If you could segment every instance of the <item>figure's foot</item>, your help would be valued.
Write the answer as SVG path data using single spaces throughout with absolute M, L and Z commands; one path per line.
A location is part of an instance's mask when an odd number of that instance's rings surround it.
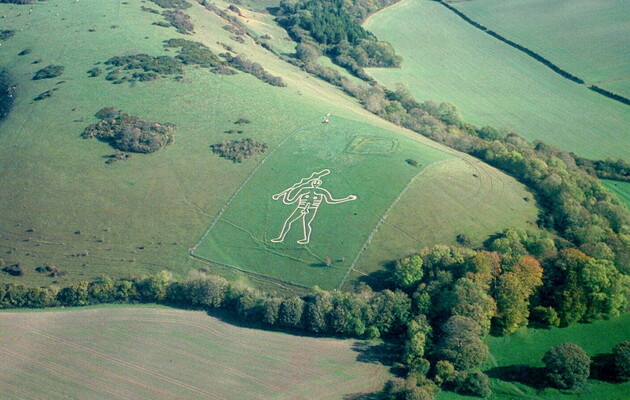
M 302 240 L 298 240 L 297 243 L 300 244 L 307 244 L 309 243 L 309 239 L 300 239 Z
M 274 243 L 278 243 L 283 242 L 284 239 L 282 238 L 276 238 L 269 240 Z

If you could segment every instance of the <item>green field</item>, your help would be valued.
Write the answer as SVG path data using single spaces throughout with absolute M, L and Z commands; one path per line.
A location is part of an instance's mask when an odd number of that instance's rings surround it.
M 624 182 L 609 180 L 602 180 L 602 183 L 624 203 L 626 204 L 630 210 L 630 182 Z
M 277 279 L 309 287 L 315 285 L 328 289 L 336 288 L 341 282 L 380 218 L 414 176 L 421 173 L 423 169 L 409 165 L 405 159 L 415 159 L 425 168 L 430 168 L 432 164 L 452 157 L 443 152 L 420 144 L 409 139 L 389 134 L 365 124 L 331 116 L 328 125 L 318 120 L 293 133 L 270 155 L 229 204 L 193 254 L 208 260 L 240 268 Z M 334 198 L 341 199 L 353 194 L 357 199 L 338 204 L 326 204 L 307 210 L 306 223 L 313 212 L 312 231 L 307 244 L 296 243 L 304 238 L 302 217 L 294 223 L 282 243 L 272 243 L 271 239 L 278 237 L 284 222 L 296 208 L 298 204 L 284 204 L 279 200 L 273 201 L 272 194 L 281 192 L 312 173 L 328 169 L 331 173 L 323 178 L 321 188 L 327 189 Z M 372 176 L 376 170 L 386 178 L 376 179 Z M 325 263 L 326 256 L 335 261 L 328 267 Z
M 630 98 L 630 44 L 628 40 L 630 29 L 628 17 L 630 13 L 630 4 L 623 0 L 558 0 L 554 1 L 540 0 L 477 0 L 453 3 L 455 7 L 474 20 L 502 35 L 534 51 L 587 82 Z
M 359 341 L 303 337 L 234 326 L 199 311 L 186 311 L 163 308 L 132 308 L 128 307 L 64 311 L 0 313 L 0 384 L 3 399 L 45 398 L 50 399 L 147 399 L 152 398 L 223 399 L 340 399 L 345 395 L 373 391 L 391 377 L 386 367 L 370 358 L 369 353 L 373 345 Z
M 630 326 L 630 313 L 623 316 L 606 321 L 598 321 L 587 324 L 579 324 L 564 328 L 554 328 L 547 330 L 522 328 L 513 335 L 505 337 L 489 337 L 486 341 L 490 349 L 491 356 L 485 372 L 491 376 L 502 368 L 520 365 L 526 365 L 530 367 L 541 367 L 545 365 L 541 361 L 545 352 L 551 347 L 566 342 L 572 342 L 582 347 L 591 358 L 604 354 L 611 354 L 613 346 L 629 338 Z M 622 400 L 627 398 L 630 391 L 630 382 L 622 383 L 610 383 L 598 380 L 590 379 L 584 391 L 578 394 L 564 394 L 556 389 L 546 388 L 538 390 L 519 382 L 513 382 L 492 378 L 491 386 L 494 393 L 493 398 L 498 400 L 507 399 L 557 399 Z M 468 397 L 446 392 L 442 392 L 438 399 L 463 399 Z
M 463 158 L 460 154 L 377 118 L 335 87 L 313 78 L 247 39 L 243 44 L 231 40 L 223 19 L 197 5 L 187 10 L 196 26 L 195 34 L 185 38 L 203 42 L 217 54 L 224 51 L 221 41 L 263 65 L 272 74 L 282 76 L 288 87 L 275 88 L 243 73 L 232 76 L 215 75 L 203 69 L 188 68 L 181 83 L 168 78 L 147 82 L 113 85 L 101 77 L 89 78 L 87 71 L 110 57 L 127 54 L 174 55 L 165 51 L 161 41 L 180 36 L 174 29 L 151 25 L 163 17 L 140 10 L 142 1 L 89 3 L 54 0 L 34 5 L 32 15 L 24 6 L 1 4 L 4 29 L 16 29 L 16 35 L 2 44 L 0 66 L 14 74 L 18 87 L 14 110 L 0 126 L 0 210 L 0 251 L 6 264 L 21 263 L 27 272 L 22 278 L 0 273 L 0 281 L 35 285 L 64 284 L 101 277 L 137 277 L 169 268 L 177 278 L 200 266 L 233 279 L 246 279 L 265 286 L 262 274 L 301 285 L 337 287 L 376 225 L 403 189 L 421 169 L 406 164 L 406 158 L 417 159 L 425 169 L 435 160 Z M 242 251 L 200 246 L 195 254 L 220 263 L 207 264 L 189 254 L 220 213 L 222 218 L 209 233 L 208 240 L 222 236 L 242 240 L 249 235 L 226 231 L 225 218 L 243 227 L 240 217 L 270 218 L 255 236 L 270 239 L 294 208 L 271 201 L 267 196 L 288 186 L 319 168 L 334 168 L 323 184 L 336 197 L 359 195 L 358 201 L 323 207 L 313 226 L 312 254 L 285 257 L 295 251 L 275 244 L 262 254 L 256 245 Z M 177 124 L 175 143 L 164 150 L 108 165 L 105 157 L 116 151 L 104 143 L 79 138 L 85 126 L 96 121 L 93 113 L 105 106 L 113 106 L 146 119 Z M 461 224 L 472 226 L 480 219 L 493 222 L 473 229 L 471 239 L 478 243 L 501 229 L 536 219 L 532 204 L 516 201 L 500 211 L 484 208 L 462 215 L 455 210 L 467 208 L 470 200 L 454 192 L 452 207 L 427 221 L 404 219 L 396 223 L 397 230 L 443 230 L 450 239 Z M 212 154 L 209 145 L 236 138 L 253 138 L 269 145 L 269 153 L 236 164 Z M 267 14 L 247 12 L 247 26 L 261 34 L 272 34 L 271 44 L 283 52 L 290 52 L 294 45 Z M 451 177 L 472 188 L 478 180 L 470 168 L 484 168 L 482 162 L 471 160 L 431 174 L 437 182 L 447 183 Z M 411 250 L 435 244 L 442 237 L 428 236 L 412 244 L 398 239 L 375 251 L 378 260 L 393 259 Z M 362 136 L 382 138 L 397 145 L 388 154 L 353 154 L 350 141 Z M 36 71 L 48 64 L 65 65 L 65 73 L 56 79 L 30 80 Z M 53 264 L 67 273 L 54 279 L 34 271 L 36 267 Z M 498 173 L 514 193 L 526 193 L 523 186 Z M 33 102 L 38 93 L 58 87 L 52 98 Z M 444 202 L 444 197 L 427 197 L 422 210 Z M 414 211 L 420 206 L 402 195 L 399 202 Z M 344 261 L 321 268 L 325 256 Z M 241 116 L 253 121 L 249 125 L 234 125 Z M 245 130 L 242 135 L 225 133 L 234 128 Z M 330 124 L 322 124 L 322 117 L 331 112 Z M 32 49 L 29 54 L 17 56 L 25 48 Z M 247 193 L 264 197 L 255 201 Z M 251 175 L 251 180 L 234 196 Z M 296 225 L 290 235 L 302 229 Z M 329 248 L 317 247 L 328 242 Z
M 628 127 L 630 123 L 630 113 L 627 106 L 599 95 L 558 75 L 537 61 L 475 28 L 438 3 L 425 0 L 420 1 L 405 0 L 370 17 L 364 25 L 382 40 L 389 41 L 403 58 L 401 69 L 370 69 L 370 73 L 380 82 L 391 88 L 398 82 L 404 82 L 418 100 L 447 101 L 457 105 L 466 120 L 479 125 L 506 126 L 530 140 L 538 139 L 568 151 L 590 158 L 625 157 L 630 143 Z

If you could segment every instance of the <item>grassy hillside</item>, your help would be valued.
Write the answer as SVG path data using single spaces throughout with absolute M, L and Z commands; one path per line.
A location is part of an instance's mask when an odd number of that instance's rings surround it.
M 232 39 L 224 19 L 196 4 L 186 10 L 195 26 L 195 34 L 186 36 L 152 23 L 163 21 L 163 16 L 141 10 L 141 6 L 159 9 L 155 4 L 136 1 L 87 3 L 52 0 L 33 7 L 1 4 L 4 26 L 17 32 L 2 44 L 0 65 L 14 75 L 17 85 L 14 110 L 0 126 L 0 209 L 0 248 L 5 264 L 21 263 L 27 273 L 19 278 L 0 273 L 0 280 L 39 285 L 60 284 L 93 279 L 105 274 L 115 277 L 139 276 L 170 268 L 179 277 L 194 268 L 205 267 L 229 277 L 243 277 L 241 269 L 307 286 L 318 283 L 330 287 L 337 286 L 382 216 L 419 169 L 405 162 L 406 158 L 415 159 L 425 168 L 440 159 L 457 159 L 463 156 L 375 117 L 337 89 L 300 71 L 244 36 L 243 44 Z M 225 215 L 263 216 L 268 207 L 277 216 L 262 237 L 271 240 L 293 208 L 269 201 L 268 194 L 285 188 L 319 167 L 336 169 L 323 182 L 336 198 L 358 193 L 359 201 L 326 207 L 313 224 L 313 260 L 308 261 L 307 274 L 267 244 L 271 251 L 255 254 L 239 250 L 207 252 L 202 244 L 195 254 L 219 263 L 207 263 L 190 257 L 190 251 L 202 238 L 226 204 Z M 115 56 L 143 53 L 153 56 L 175 56 L 174 48 L 167 52 L 162 41 L 177 37 L 203 42 L 217 54 L 225 51 L 224 44 L 264 66 L 271 74 L 282 77 L 288 87 L 273 87 L 247 74 L 217 75 L 204 68 L 186 67 L 181 81 L 166 77 L 148 82 L 113 84 L 106 80 L 107 67 L 103 62 Z M 109 105 L 151 121 L 176 123 L 175 143 L 154 154 L 136 154 L 129 159 L 106 165 L 107 157 L 117 151 L 105 143 L 79 138 L 86 125 L 96 122 L 95 111 Z M 451 233 L 465 220 L 471 227 L 479 217 L 496 222 L 474 231 L 472 239 L 478 242 L 512 224 L 521 225 L 536 218 L 536 209 L 522 201 L 499 213 L 492 209 L 470 212 L 457 221 L 445 212 L 432 229 Z M 210 145 L 238 138 L 252 138 L 268 145 L 268 152 L 237 164 L 211 153 Z M 238 18 L 257 36 L 270 35 L 269 44 L 279 52 L 291 52 L 294 45 L 267 14 L 246 11 Z M 368 156 L 348 153 L 355 136 L 381 137 L 398 144 L 394 153 Z M 440 170 L 438 181 L 460 176 L 464 185 L 474 186 L 477 180 L 464 162 L 456 168 Z M 409 243 L 395 241 L 377 251 L 380 259 L 394 258 L 410 249 Z M 65 66 L 62 76 L 51 79 L 31 80 L 36 71 L 50 64 Z M 356 218 L 355 229 L 342 232 L 349 241 L 340 250 L 338 235 L 342 220 Z M 252 191 L 265 196 L 263 200 L 232 198 L 249 176 L 253 176 L 241 193 Z M 35 272 L 35 267 L 57 265 L 66 275 L 53 278 Z M 319 267 L 326 256 L 345 259 L 334 272 Z M 425 222 L 405 219 L 397 223 L 398 230 L 412 231 Z M 469 198 L 452 197 L 453 210 L 466 208 Z M 514 193 L 526 193 L 522 186 L 502 175 Z M 100 76 L 90 77 L 87 72 L 96 66 L 104 70 Z M 278 274 L 258 269 L 283 264 Z M 256 284 L 272 284 L 256 275 L 247 275 Z M 54 89 L 52 97 L 34 101 L 39 94 Z M 412 246 L 432 245 L 433 236 Z M 307 280 L 284 274 L 292 269 Z M 373 160 L 356 169 L 359 158 Z M 250 119 L 250 124 L 235 125 L 240 118 Z M 255 269 L 246 259 L 256 258 Z M 329 113 L 330 124 L 321 121 Z M 311 161 L 302 163 L 307 152 Z M 302 149 L 311 145 L 316 151 Z
M 50 399 L 75 398 L 117 398 L 256 399 L 338 399 L 346 395 L 374 390 L 391 376 L 386 367 L 370 358 L 377 346 L 352 340 L 301 337 L 234 326 L 201 312 L 175 310 L 164 308 L 107 308 L 101 309 L 46 312 L 1 313 L 0 318 L 0 353 L 3 359 L 0 377 L 3 399 L 44 398 Z
M 624 182 L 608 180 L 602 180 L 603 184 L 612 192 L 618 196 L 620 200 L 626 204 L 630 209 L 630 182 Z
M 495 399 L 573 399 L 577 398 L 593 400 L 604 399 L 625 399 L 630 390 L 630 382 L 622 383 L 613 383 L 600 380 L 589 379 L 587 387 L 578 394 L 567 394 L 551 388 L 536 388 L 521 382 L 498 379 L 511 367 L 522 365 L 538 368 L 544 365 L 541 360 L 545 352 L 551 347 L 566 342 L 572 342 L 582 347 L 591 358 L 611 353 L 614 346 L 619 343 L 628 339 L 627 333 L 630 329 L 630 314 L 626 314 L 621 317 L 605 321 L 599 321 L 588 324 L 579 324 L 564 328 L 553 328 L 549 330 L 543 330 L 523 328 L 513 335 L 506 337 L 489 337 L 486 342 L 490 348 L 491 360 L 485 372 L 491 376 L 491 385 Z M 443 392 L 438 399 L 463 399 L 469 397 Z
M 605 0 L 601 1 L 575 0 L 548 1 L 542 0 L 477 0 L 473 1 L 453 3 L 453 5 L 474 20 L 557 63 L 563 68 L 582 78 L 588 82 L 628 97 L 630 93 L 630 46 L 627 39 L 630 32 L 628 25 L 629 4 L 622 0 Z
M 594 158 L 618 157 L 626 155 L 624 150 L 630 142 L 627 135 L 630 116 L 627 106 L 606 98 L 561 77 L 532 59 L 464 22 L 452 12 L 434 1 L 404 1 L 374 15 L 367 20 L 364 26 L 375 33 L 380 39 L 390 41 L 404 60 L 401 69 L 371 69 L 370 73 L 379 81 L 392 88 L 396 82 L 404 82 L 419 100 L 449 101 L 457 105 L 466 120 L 480 125 L 508 126 L 530 140 L 539 139 L 567 151 L 572 151 L 584 156 Z

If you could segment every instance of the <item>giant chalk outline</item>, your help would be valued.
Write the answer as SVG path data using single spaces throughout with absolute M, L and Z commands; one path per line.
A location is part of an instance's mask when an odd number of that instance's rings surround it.
M 341 199 L 335 199 L 327 190 L 320 187 L 322 183 L 321 177 L 328 175 L 330 172 L 329 168 L 318 172 L 313 172 L 308 178 L 304 178 L 290 187 L 279 193 L 272 195 L 272 199 L 277 201 L 281 199 L 283 204 L 289 205 L 298 203 L 297 206 L 284 222 L 280 235 L 276 238 L 270 240 L 274 243 L 279 243 L 283 242 L 293 223 L 299 219 L 302 219 L 303 238 L 297 241 L 298 244 L 309 244 L 312 231 L 311 224 L 317 214 L 318 209 L 323 201 L 327 204 L 338 204 L 343 203 L 357 199 L 357 195 L 350 195 Z

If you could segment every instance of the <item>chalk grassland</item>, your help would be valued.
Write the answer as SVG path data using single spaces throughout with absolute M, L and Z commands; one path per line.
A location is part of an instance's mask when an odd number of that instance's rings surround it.
M 164 308 L 108 308 L 100 309 L 45 312 L 1 313 L 0 318 L 0 353 L 3 361 L 0 366 L 0 385 L 3 399 L 45 398 L 136 399 L 162 398 L 217 399 L 338 399 L 348 394 L 373 391 L 391 377 L 385 366 L 371 359 L 368 353 L 373 346 L 359 341 L 302 337 L 233 326 L 203 312 L 175 310 Z
M 271 154 L 237 195 L 194 253 L 211 261 L 238 267 L 256 273 L 309 287 L 315 285 L 328 289 L 337 287 L 381 217 L 403 189 L 423 169 L 409 164 L 404 160 L 413 159 L 425 166 L 453 157 L 441 151 L 425 146 L 406 138 L 385 133 L 368 125 L 331 116 L 328 125 L 318 120 L 290 135 L 287 140 Z M 328 190 L 335 199 L 342 199 L 354 194 L 358 199 L 339 204 L 322 203 L 316 211 L 310 210 L 309 214 L 316 213 L 312 223 L 313 231 L 308 244 L 297 244 L 304 237 L 301 219 L 295 222 L 282 244 L 269 241 L 279 236 L 284 222 L 298 205 L 284 205 L 281 200 L 272 201 L 272 195 L 283 191 L 312 173 L 329 169 L 331 174 L 322 177 L 322 188 Z M 328 267 L 324 261 L 329 256 L 334 262 Z
M 196 244 L 223 207 L 265 156 L 259 156 L 237 164 L 212 154 L 209 145 L 226 140 L 251 137 L 274 149 L 293 132 L 310 127 L 321 133 L 324 129 L 343 130 L 341 138 L 368 135 L 400 138 L 400 143 L 409 143 L 409 155 L 428 166 L 432 157 L 423 162 L 424 146 L 436 147 L 449 156 L 460 157 L 454 152 L 375 117 L 337 89 L 306 74 L 247 39 L 242 44 L 229 39 L 232 34 L 221 28 L 227 22 L 196 4 L 186 10 L 195 24 L 196 34 L 182 37 L 174 29 L 154 26 L 163 17 L 139 10 L 143 2 L 70 2 L 55 0 L 35 4 L 31 15 L 24 6 L 1 4 L 3 29 L 16 29 L 16 35 L 2 44 L 0 65 L 14 74 L 18 87 L 14 110 L 0 126 L 0 210 L 0 257 L 8 264 L 21 263 L 27 272 L 22 278 L 0 273 L 0 281 L 36 285 L 63 284 L 94 279 L 104 274 L 116 277 L 140 276 L 168 269 L 181 278 L 191 269 L 205 267 L 232 279 L 247 279 L 258 285 L 276 285 L 235 269 L 201 263 L 189 257 L 188 249 Z M 203 69 L 187 69 L 182 83 L 165 78 L 150 82 L 114 85 L 101 77 L 89 78 L 86 71 L 111 57 L 124 54 L 175 55 L 164 50 L 161 42 L 174 36 L 203 42 L 217 54 L 225 51 L 218 42 L 226 43 L 284 79 L 289 87 L 275 88 L 243 73 L 232 76 L 220 76 Z M 177 124 L 174 144 L 151 155 L 140 155 L 108 165 L 103 162 L 115 150 L 103 143 L 79 138 L 85 126 L 96 121 L 93 114 L 103 106 L 113 106 L 146 119 Z M 284 145 L 274 154 L 282 168 L 273 182 L 282 190 L 303 176 L 293 148 Z M 272 33 L 272 45 L 288 52 L 291 47 L 282 31 L 266 15 L 249 12 L 243 22 L 263 33 Z M 64 74 L 54 79 L 30 80 L 36 71 L 49 64 L 65 65 Z M 390 178 L 374 168 L 365 179 L 369 192 L 389 183 Z M 35 267 L 53 264 L 68 274 L 54 278 L 34 272 Z M 405 170 L 407 180 L 418 171 L 397 157 L 392 171 Z M 356 206 L 357 201 L 328 207 L 333 216 Z M 392 188 L 386 190 L 391 200 L 403 185 L 400 177 L 392 180 Z M 285 218 L 292 208 L 272 203 L 279 219 Z M 337 197 L 349 195 L 354 188 L 330 186 Z M 34 102 L 34 96 L 57 87 L 52 98 Z M 512 211 L 513 220 L 527 219 L 519 206 Z M 326 157 L 329 153 L 317 134 L 312 137 Z M 385 207 L 364 215 L 376 221 Z M 333 112 L 332 124 L 321 124 L 321 117 Z M 252 120 L 251 124 L 234 125 L 241 116 Z M 244 134 L 226 134 L 226 130 L 242 129 Z M 400 229 L 406 229 L 418 221 L 407 221 Z M 32 49 L 29 54 L 17 56 L 25 47 Z M 496 232 L 487 230 L 478 241 Z M 261 204 L 247 204 L 257 212 Z M 471 173 L 467 178 L 471 184 L 477 180 Z M 495 211 L 488 211 L 487 218 L 492 220 Z M 466 204 L 466 197 L 453 200 Z M 401 146 L 400 157 L 408 157 Z M 331 174 L 329 179 L 338 179 L 342 176 Z M 265 195 L 272 188 L 264 186 Z
M 396 82 L 405 82 L 418 100 L 448 101 L 457 105 L 466 120 L 479 125 L 507 126 L 528 139 L 539 139 L 567 151 L 594 158 L 623 157 L 630 143 L 628 128 L 630 124 L 630 113 L 627 106 L 594 93 L 585 86 L 576 84 L 561 77 L 541 64 L 468 24 L 437 2 L 405 0 L 370 17 L 364 26 L 376 34 L 380 39 L 390 41 L 403 58 L 401 69 L 370 69 L 370 73 L 380 82 L 392 88 Z
M 349 276 L 350 281 L 359 280 L 389 263 L 393 253 L 398 258 L 417 252 L 428 244 L 439 244 L 457 245 L 457 236 L 462 234 L 469 238 L 473 246 L 479 247 L 487 237 L 487 232 L 498 232 L 508 226 L 533 231 L 537 231 L 536 224 L 538 210 L 531 194 L 522 186 L 516 185 L 514 179 L 485 164 L 475 163 L 473 158 L 462 158 L 449 160 L 428 169 L 415 180 L 405 195 L 390 211 L 387 218 L 377 231 L 371 244 L 359 260 Z M 514 215 L 514 210 L 519 210 L 518 216 Z
M 624 182 L 609 180 L 602 180 L 602 183 L 612 192 L 617 195 L 622 202 L 626 204 L 626 205 L 630 210 L 630 182 Z
M 584 79 L 587 83 L 596 85 L 628 97 L 630 96 L 630 44 L 628 40 L 630 33 L 628 15 L 630 15 L 630 4 L 623 0 L 603 0 L 599 1 L 579 0 L 561 0 L 557 1 L 535 0 L 478 0 L 451 4 L 474 20 L 551 60 L 562 68 Z
M 543 367 L 542 358 L 544 354 L 550 347 L 566 342 L 572 342 L 582 347 L 591 358 L 604 354 L 611 354 L 613 346 L 627 339 L 630 331 L 630 314 L 625 314 L 618 318 L 586 324 L 578 324 L 565 328 L 553 328 L 549 330 L 529 329 L 524 328 L 507 337 L 489 337 L 486 341 L 490 349 L 491 355 L 489 364 L 485 372 L 490 375 L 495 375 L 502 368 L 513 366 L 524 365 L 531 367 Z M 551 388 L 545 388 L 539 391 L 529 386 L 516 382 L 510 382 L 492 378 L 491 385 L 494 394 L 493 398 L 500 400 L 507 399 L 578 399 L 599 400 L 626 399 L 630 390 L 630 382 L 622 383 L 610 383 L 599 380 L 590 379 L 584 391 L 577 394 L 564 393 Z M 462 396 L 447 392 L 441 392 L 439 400 L 452 399 L 467 399 L 470 397 Z

